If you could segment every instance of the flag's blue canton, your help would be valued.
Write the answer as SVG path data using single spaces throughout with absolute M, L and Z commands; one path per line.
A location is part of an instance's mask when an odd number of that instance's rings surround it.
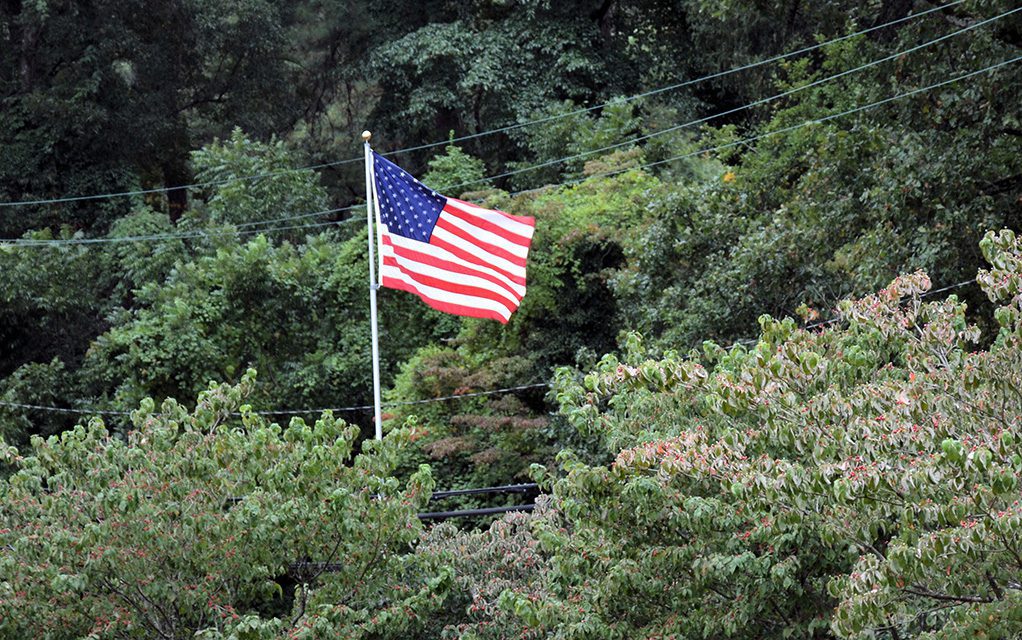
M 387 225 L 388 231 L 412 239 L 424 242 L 428 242 L 447 199 L 418 181 L 409 174 L 374 151 L 374 171 L 381 218 L 382 222 Z

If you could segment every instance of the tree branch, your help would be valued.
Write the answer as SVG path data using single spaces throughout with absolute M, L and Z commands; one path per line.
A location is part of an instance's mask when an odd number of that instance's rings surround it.
M 996 600 L 987 596 L 965 595 L 954 595 L 935 592 L 920 586 L 905 587 L 903 591 L 907 593 L 940 601 L 963 603 L 990 603 Z
M 173 636 L 163 631 L 150 617 L 145 607 L 143 606 L 126 593 L 120 590 L 109 580 L 105 578 L 101 580 L 105 587 L 118 596 L 125 602 L 139 613 L 144 623 L 154 630 L 160 637 L 169 640 L 173 640 Z

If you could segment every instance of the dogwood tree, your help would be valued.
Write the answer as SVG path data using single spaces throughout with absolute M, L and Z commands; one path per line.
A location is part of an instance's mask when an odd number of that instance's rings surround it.
M 562 455 L 563 477 L 554 484 L 555 504 L 567 522 L 537 520 L 536 535 L 551 558 L 549 599 L 538 601 L 512 589 L 503 594 L 503 606 L 558 638 L 829 637 L 1013 637 L 1022 632 L 1022 511 L 1020 490 L 1022 422 L 1022 242 L 1006 231 L 987 235 L 981 247 L 994 269 L 979 273 L 978 282 L 999 307 L 995 316 L 1001 330 L 988 350 L 977 349 L 978 329 L 965 321 L 965 307 L 956 299 L 925 301 L 931 281 L 922 273 L 901 277 L 879 293 L 841 306 L 843 325 L 801 330 L 793 322 L 761 317 L 762 335 L 752 348 L 706 345 L 704 355 L 686 359 L 671 353 L 643 360 L 637 339 L 624 362 L 610 356 L 581 380 L 563 371 L 558 390 L 563 414 L 583 431 L 603 441 L 614 462 L 603 466 Z
M 358 430 L 326 413 L 312 425 L 295 418 L 286 428 L 266 421 L 241 402 L 255 380 L 251 370 L 238 385 L 210 386 L 192 412 L 170 399 L 157 410 L 149 400 L 131 416 L 135 427 L 125 438 L 113 436 L 98 418 L 48 440 L 34 439 L 29 456 L 4 447 L 14 472 L 0 483 L 0 636 L 12 638 L 176 638 L 323 637 L 400 637 L 441 599 L 449 577 L 442 571 L 414 575 L 406 569 L 408 552 L 422 530 L 415 513 L 428 500 L 433 484 L 428 468 L 422 468 L 403 486 L 389 474 L 407 434 L 396 432 L 381 442 L 362 442 L 362 453 L 352 456 Z

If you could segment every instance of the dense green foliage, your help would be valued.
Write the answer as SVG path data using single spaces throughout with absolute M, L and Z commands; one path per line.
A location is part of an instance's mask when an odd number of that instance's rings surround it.
M 1008 0 L 968 0 L 915 19 L 925 2 L 517 0 L 340 2 L 0 0 L 0 430 L 6 458 L 0 473 L 0 637 L 326 638 L 1008 638 L 1022 635 L 1020 401 L 1022 153 L 1022 63 L 926 88 L 1022 55 L 1022 13 Z M 405 292 L 379 292 L 386 440 L 372 443 L 368 279 L 361 130 L 372 129 L 374 146 L 442 192 L 537 220 L 526 297 L 507 325 L 440 314 Z M 431 487 L 462 488 L 526 481 L 536 477 L 546 493 L 534 515 L 420 527 Z M 731 74 L 738 67 L 904 17 L 894 25 Z M 10 203 L 121 191 L 130 194 L 33 204 Z M 493 506 L 502 499 L 469 495 L 446 505 Z
M 158 411 L 149 400 L 133 417 L 135 428 L 127 439 L 114 438 L 99 419 L 48 440 L 35 439 L 26 458 L 8 450 L 17 471 L 2 483 L 1 545 L 0 632 L 7 638 L 137 638 L 246 637 L 326 637 L 325 630 L 348 637 L 404 637 L 414 612 L 425 613 L 438 602 L 449 577 L 444 573 L 428 575 L 411 570 L 408 549 L 420 530 L 414 510 L 424 504 L 434 483 L 428 469 L 419 470 L 403 488 L 390 474 L 407 434 L 395 433 L 351 459 L 356 430 L 327 414 L 310 426 L 297 418 L 286 428 L 265 422 L 241 402 L 255 378 L 252 371 L 236 386 L 215 386 L 201 395 L 194 413 L 169 400 Z M 241 408 L 240 426 L 230 417 Z
M 969 348 L 980 336 L 956 297 L 926 302 L 931 280 L 923 273 L 900 277 L 877 294 L 841 304 L 842 326 L 810 331 L 763 315 L 761 338 L 749 349 L 704 344 L 703 352 L 648 358 L 638 336 L 631 337 L 623 361 L 609 354 L 584 377 L 569 368 L 559 372 L 556 393 L 563 418 L 587 437 L 588 447 L 559 454 L 558 469 L 533 469 L 553 495 L 533 516 L 511 516 L 482 532 L 459 532 L 449 524 L 436 527 L 418 540 L 413 510 L 424 506 L 433 481 L 426 466 L 413 473 L 404 494 L 392 474 L 412 433 L 397 431 L 347 464 L 355 432 L 327 414 L 311 428 L 297 418 L 287 430 L 265 422 L 240 403 L 252 389 L 252 373 L 237 387 L 211 387 L 192 414 L 170 400 L 158 412 L 145 400 L 126 440 L 111 437 L 98 420 L 46 441 L 36 437 L 29 456 L 6 451 L 16 471 L 0 485 L 4 577 L 0 619 L 11 637 L 43 633 L 42 637 L 187 637 L 200 629 L 206 637 L 351 637 L 602 638 L 673 637 L 1010 638 L 1022 633 L 1019 499 L 1022 489 L 1022 240 L 1005 231 L 987 235 L 981 248 L 993 267 L 977 280 L 995 305 L 999 332 L 988 351 Z
M 986 237 L 982 249 L 995 267 L 978 278 L 997 308 L 1000 331 L 990 351 L 969 350 L 979 336 L 956 297 L 930 303 L 920 299 L 931 286 L 925 273 L 901 277 L 875 295 L 841 305 L 846 327 L 813 332 L 763 316 L 761 337 L 754 347 L 725 351 L 708 341 L 702 356 L 643 359 L 638 339 L 623 362 L 610 355 L 581 380 L 563 371 L 557 390 L 562 413 L 615 457 L 611 464 L 590 465 L 567 453 L 561 459 L 564 475 L 553 487 L 561 518 L 539 518 L 533 525 L 551 564 L 543 600 L 532 598 L 535 589 L 504 593 L 500 602 L 528 622 L 562 638 L 701 637 L 943 637 L 1016 637 L 1022 630 L 1019 498 L 1022 461 L 1017 444 L 1022 433 L 1022 287 L 1022 243 L 1008 231 Z

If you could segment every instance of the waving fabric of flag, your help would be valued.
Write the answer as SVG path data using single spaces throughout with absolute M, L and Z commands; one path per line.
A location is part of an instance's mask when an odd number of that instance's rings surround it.
M 385 158 L 373 151 L 373 187 L 380 227 L 383 286 L 415 293 L 431 307 L 451 314 L 495 319 L 505 324 L 526 293 L 526 261 L 535 227 L 534 219 L 482 208 L 470 203 L 440 195 Z

